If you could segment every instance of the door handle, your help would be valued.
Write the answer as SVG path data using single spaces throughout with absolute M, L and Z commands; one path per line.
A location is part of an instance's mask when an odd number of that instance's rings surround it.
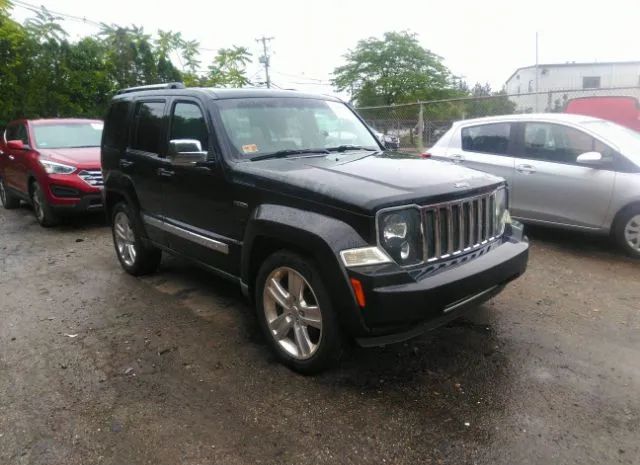
M 120 167 L 125 168 L 131 167 L 134 163 L 135 162 L 131 161 L 125 159 L 121 159 L 119 162 Z
M 13 160 L 11 161 L 15 160 L 15 156 L 11 155 L 8 155 L 9 160 Z
M 157 169 L 157 173 L 159 176 L 168 177 L 172 177 L 175 173 L 174 171 L 165 169 L 166 168 L 159 168 Z
M 459 163 L 465 160 L 464 156 L 457 154 L 453 154 L 455 155 L 451 155 L 451 159 L 452 159 L 454 163 Z
M 522 164 L 517 166 L 516 169 L 517 172 L 525 174 L 532 174 L 536 172 L 536 168 L 531 165 L 526 164 Z

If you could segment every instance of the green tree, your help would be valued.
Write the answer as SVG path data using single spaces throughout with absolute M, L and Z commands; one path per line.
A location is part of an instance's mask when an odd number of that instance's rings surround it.
M 36 12 L 36 17 L 27 19 L 25 26 L 29 34 L 38 42 L 47 42 L 62 43 L 68 36 L 68 34 L 59 23 L 63 18 L 52 15 L 43 5 L 40 10 Z
M 20 103 L 18 97 L 21 93 L 22 76 L 27 65 L 24 58 L 29 55 L 24 55 L 28 38 L 23 27 L 7 16 L 11 5 L 5 0 L 0 0 L 0 63 L 3 63 L 0 67 L 0 128 L 5 125 L 8 121 L 21 114 Z
M 475 99 L 464 101 L 464 113 L 467 118 L 478 117 L 511 114 L 515 112 L 515 103 L 509 100 L 504 89 L 498 92 L 493 92 L 490 85 L 488 83 L 484 85 L 476 83 L 469 93 L 471 97 L 476 97 Z
M 88 37 L 71 42 L 58 17 L 43 8 L 21 25 L 10 18 L 11 6 L 9 0 L 0 0 L 0 104 L 0 127 L 16 117 L 102 117 L 115 90 L 125 87 L 183 80 L 189 85 L 242 86 L 248 84 L 245 69 L 251 57 L 246 48 L 234 47 L 220 50 L 208 72 L 200 73 L 199 42 L 185 40 L 180 33 L 160 30 L 155 38 L 142 28 L 135 26 L 125 27 L 103 24 L 97 37 Z M 180 63 L 181 70 L 174 65 L 174 60 Z
M 370 38 L 359 42 L 354 50 L 350 50 L 345 56 L 346 64 L 335 69 L 333 83 L 338 91 L 349 91 L 357 106 L 380 105 L 388 105 L 448 97 L 457 95 L 450 72 L 442 62 L 442 58 L 421 46 L 415 34 L 405 32 L 386 32 L 382 38 Z
M 246 67 L 251 61 L 251 54 L 246 47 L 234 46 L 233 47 L 219 49 L 213 63 L 209 68 L 209 72 L 202 82 L 203 85 L 215 87 L 243 87 L 249 85 L 251 81 L 247 78 L 246 71 Z

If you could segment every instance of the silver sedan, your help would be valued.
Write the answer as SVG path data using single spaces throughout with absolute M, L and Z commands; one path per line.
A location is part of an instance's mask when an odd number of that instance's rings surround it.
M 611 122 L 585 116 L 564 114 L 528 114 L 483 118 L 458 122 L 429 150 L 430 156 L 501 176 L 508 181 L 512 216 L 524 222 L 611 235 L 631 255 L 640 258 L 640 134 Z

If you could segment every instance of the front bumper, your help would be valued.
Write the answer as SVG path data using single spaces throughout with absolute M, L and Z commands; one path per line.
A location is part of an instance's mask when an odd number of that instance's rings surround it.
M 101 194 L 86 194 L 78 198 L 74 198 L 72 202 L 67 202 L 63 204 L 55 204 L 50 206 L 59 213 L 80 213 L 98 211 L 103 211 L 103 200 Z
M 528 241 L 522 235 L 522 227 L 514 224 L 501 239 L 472 253 L 425 268 L 411 271 L 398 271 L 398 266 L 383 266 L 366 270 L 349 270 L 349 276 L 362 282 L 367 304 L 359 310 L 369 333 L 355 339 L 362 346 L 384 345 L 405 340 L 442 325 L 499 293 L 506 284 L 523 274 L 528 262 Z
M 102 192 L 102 188 L 88 185 L 81 177 L 75 175 L 48 175 L 45 181 L 47 185 L 46 191 L 47 195 L 47 201 L 52 208 L 61 213 L 81 213 L 89 211 L 100 211 L 103 207 Z

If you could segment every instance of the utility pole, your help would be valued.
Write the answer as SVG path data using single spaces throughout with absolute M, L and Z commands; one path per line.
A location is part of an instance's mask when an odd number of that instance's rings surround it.
M 536 31 L 535 40 L 535 61 L 536 59 L 535 68 L 535 103 L 536 101 L 535 108 L 536 112 L 540 111 L 539 110 L 538 101 L 538 96 L 539 88 L 538 84 L 539 76 L 539 56 L 538 35 L 538 31 Z
M 270 56 L 267 49 L 267 43 L 274 39 L 273 37 L 264 37 L 256 39 L 256 42 L 261 42 L 263 47 L 263 55 L 259 57 L 259 62 L 263 64 L 265 69 L 266 84 L 267 88 L 271 88 L 271 82 L 269 73 L 270 61 Z

